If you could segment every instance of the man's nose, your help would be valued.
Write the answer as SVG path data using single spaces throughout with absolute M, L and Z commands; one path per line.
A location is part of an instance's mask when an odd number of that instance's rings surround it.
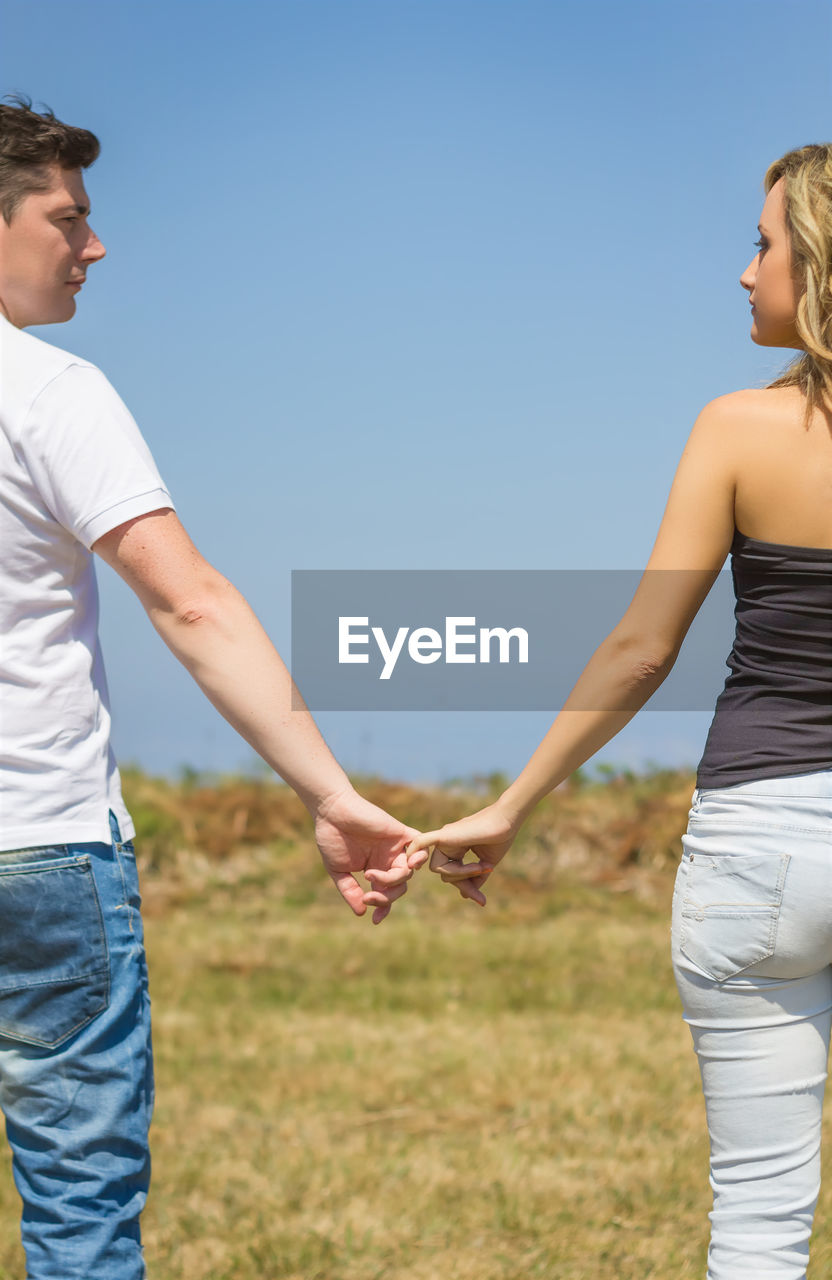
M 102 243 L 91 228 L 89 232 L 89 237 L 82 253 L 82 258 L 88 262 L 94 262 L 103 258 L 106 254 L 106 250 Z

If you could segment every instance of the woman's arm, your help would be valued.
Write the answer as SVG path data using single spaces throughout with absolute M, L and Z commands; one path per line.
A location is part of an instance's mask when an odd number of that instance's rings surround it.
M 627 612 L 590 659 L 553 724 L 519 776 L 493 804 L 474 815 L 420 836 L 410 847 L 410 852 L 435 846 L 430 866 L 448 882 L 457 884 L 462 895 L 484 904 L 481 888 L 486 876 L 507 852 L 522 824 L 537 803 L 616 735 L 649 699 L 672 669 L 686 633 L 713 584 L 729 552 L 734 532 L 734 503 L 737 469 L 735 428 L 747 413 L 748 403 L 742 391 L 711 402 L 697 418 L 683 452 L 649 561 Z M 479 861 L 463 864 L 459 860 L 470 849 Z

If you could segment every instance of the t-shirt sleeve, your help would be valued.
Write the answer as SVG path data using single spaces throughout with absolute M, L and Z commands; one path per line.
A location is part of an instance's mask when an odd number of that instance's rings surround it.
M 17 444 L 38 491 L 54 518 L 89 549 L 99 537 L 126 521 L 154 510 L 175 507 L 132 415 L 105 376 L 94 365 L 72 364 L 63 369 L 40 391 L 29 409 Z

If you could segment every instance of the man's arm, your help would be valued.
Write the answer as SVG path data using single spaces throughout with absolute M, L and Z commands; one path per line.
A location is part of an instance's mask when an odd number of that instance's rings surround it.
M 415 852 L 408 861 L 404 849 L 413 832 L 358 796 L 329 750 L 310 713 L 304 708 L 286 667 L 247 602 L 234 586 L 200 555 L 175 513 L 168 508 L 132 519 L 99 538 L 91 548 L 118 572 L 140 599 L 154 627 L 220 713 L 298 794 L 315 820 L 316 838 L 330 876 L 355 913 L 363 915 L 367 905 L 375 905 L 374 922 L 384 918 L 394 900 L 406 891 L 406 881 L 427 857 Z M 353 874 L 361 869 L 373 884 L 372 892 L 364 893 Z

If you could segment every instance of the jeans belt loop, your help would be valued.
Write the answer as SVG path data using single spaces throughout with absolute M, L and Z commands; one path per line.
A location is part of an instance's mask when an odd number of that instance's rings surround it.
M 122 842 L 121 837 L 119 824 L 116 816 L 111 809 L 109 812 L 109 822 L 113 843 L 120 851 Z

